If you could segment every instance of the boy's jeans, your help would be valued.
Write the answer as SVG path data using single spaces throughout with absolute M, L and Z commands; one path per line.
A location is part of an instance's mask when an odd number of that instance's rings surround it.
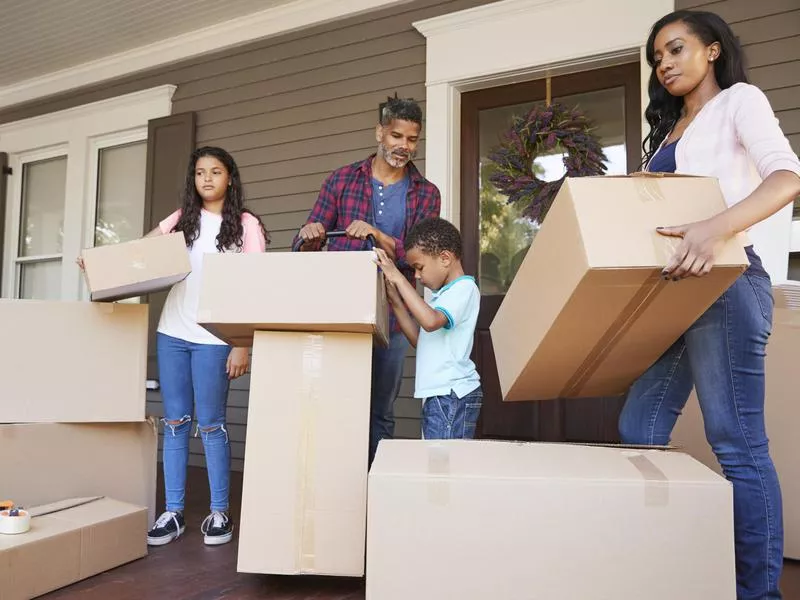
M 476 427 L 482 404 L 483 395 L 481 386 L 459 399 L 453 391 L 448 396 L 435 396 L 426 399 L 423 406 L 422 415 L 422 430 L 424 439 L 428 440 L 439 439 L 470 439 L 474 438 Z
M 211 511 L 227 511 L 229 507 L 230 445 L 225 425 L 226 407 L 229 384 L 226 368 L 230 347 L 226 345 L 197 344 L 157 333 L 157 354 L 164 412 L 163 466 L 166 497 L 166 510 L 183 512 L 189 451 L 189 442 L 193 411 L 197 415 L 198 429 L 204 445 L 211 496 Z M 171 426 L 170 422 L 180 422 Z

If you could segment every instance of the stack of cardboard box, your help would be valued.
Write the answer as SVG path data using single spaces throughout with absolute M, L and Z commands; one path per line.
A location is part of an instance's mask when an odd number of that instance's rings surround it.
M 205 256 L 198 321 L 212 333 L 234 345 L 253 346 L 253 354 L 239 539 L 238 571 L 251 573 L 361 576 L 364 571 L 372 346 L 388 339 L 388 311 L 384 285 L 371 252 L 325 253 L 222 254 Z
M 0 481 L 0 495 L 33 512 L 30 532 L 14 535 L 0 535 L 0 588 L 3 600 L 34 597 L 146 555 L 146 530 L 155 513 L 157 424 L 145 416 L 145 391 L 148 326 L 147 304 L 16 300 L 0 300 L 3 359 L 0 363 L 0 451 L 4 464 Z M 91 296 L 108 300 L 132 297 L 167 286 L 189 273 L 188 257 L 180 234 L 87 251 L 84 257 Z

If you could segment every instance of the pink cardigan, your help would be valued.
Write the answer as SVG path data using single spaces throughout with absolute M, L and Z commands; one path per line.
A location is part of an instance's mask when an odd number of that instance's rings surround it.
M 676 172 L 681 174 L 716 177 L 719 183 L 728 206 L 733 206 L 751 194 L 764 178 L 776 171 L 783 170 L 790 171 L 800 176 L 800 162 L 782 131 L 766 96 L 759 88 L 749 84 L 738 83 L 722 91 L 705 105 L 683 134 L 676 146 Z

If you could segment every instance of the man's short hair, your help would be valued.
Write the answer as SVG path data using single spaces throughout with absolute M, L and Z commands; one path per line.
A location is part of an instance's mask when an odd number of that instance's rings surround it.
M 380 110 L 379 121 L 382 126 L 388 126 L 395 120 L 403 120 L 415 123 L 422 127 L 422 110 L 418 103 L 413 99 L 393 98 L 389 97 L 386 102 L 381 104 Z
M 407 252 L 416 247 L 425 254 L 437 256 L 444 251 L 449 251 L 460 260 L 462 256 L 462 242 L 460 234 L 457 228 L 447 220 L 437 217 L 432 217 L 421 220 L 411 228 L 404 241 L 404 246 Z

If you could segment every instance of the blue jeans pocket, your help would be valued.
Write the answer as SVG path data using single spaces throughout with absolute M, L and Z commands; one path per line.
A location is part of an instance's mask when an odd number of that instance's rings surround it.
M 761 314 L 767 323 L 771 326 L 773 316 L 774 300 L 771 290 L 771 283 L 769 279 L 756 275 L 751 275 L 746 272 L 743 276 L 747 279 L 753 292 Z

